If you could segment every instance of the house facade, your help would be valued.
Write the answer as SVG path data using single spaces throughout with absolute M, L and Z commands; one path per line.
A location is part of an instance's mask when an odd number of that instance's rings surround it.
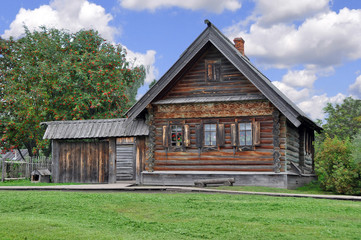
M 137 150 L 132 152 L 135 160 L 140 153 L 140 160 L 134 162 L 135 178 L 139 184 L 152 185 L 194 185 L 194 180 L 230 177 L 235 178 L 235 185 L 253 185 L 292 188 L 303 185 L 315 178 L 313 162 L 314 151 L 312 143 L 314 139 L 314 132 L 322 130 L 268 80 L 249 60 L 245 54 L 244 41 L 237 37 L 232 44 L 212 23 L 206 21 L 207 27 L 183 53 L 178 60 L 150 90 L 126 113 L 127 119 L 122 120 L 124 125 L 114 125 L 108 131 L 123 132 L 135 122 L 142 123 L 147 129 L 135 136 L 130 133 L 117 135 L 104 135 L 110 144 L 112 137 L 120 140 L 129 137 L 142 142 Z M 126 156 L 120 155 L 107 163 L 108 182 L 113 182 L 116 169 L 112 166 Z M 47 135 L 43 137 L 54 140 L 57 132 L 65 139 L 70 138 L 62 133 L 59 128 L 53 136 Z M 53 155 L 60 151 L 55 149 Z M 98 167 L 102 164 L 94 162 Z
M 179 59 L 159 81 L 127 113 L 128 120 L 145 119 L 150 131 L 147 141 L 147 159 L 141 180 L 142 184 L 193 185 L 195 180 L 222 177 L 235 177 L 235 185 L 258 185 L 291 188 L 305 183 L 313 179 L 313 161 L 314 151 L 312 143 L 315 131 L 322 130 L 270 82 L 246 57 L 243 38 L 236 38 L 233 44 L 208 20 L 207 27 L 201 34 L 185 51 Z

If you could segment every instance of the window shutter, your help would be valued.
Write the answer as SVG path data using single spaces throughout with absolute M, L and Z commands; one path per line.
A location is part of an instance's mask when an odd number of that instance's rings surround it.
M 237 146 L 237 131 L 236 124 L 231 124 L 231 145 L 233 146 Z
M 169 137 L 169 127 L 167 126 L 163 126 L 163 134 L 162 138 L 163 144 L 164 147 L 168 147 Z
M 184 125 L 184 145 L 185 147 L 189 147 L 190 145 L 190 130 L 189 125 Z
M 260 123 L 259 121 L 255 121 L 253 125 L 253 145 L 257 146 L 260 145 Z
M 202 125 L 197 125 L 196 128 L 196 145 L 199 149 L 200 148 L 202 147 L 203 139 L 203 130 Z
M 217 129 L 217 144 L 220 148 L 221 147 L 225 145 L 225 135 L 224 137 L 225 133 L 224 124 L 218 124 Z

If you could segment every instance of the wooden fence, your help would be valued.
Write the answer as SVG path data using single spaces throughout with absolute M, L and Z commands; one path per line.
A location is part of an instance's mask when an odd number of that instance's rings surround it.
M 42 157 L 25 157 L 25 160 L 21 161 L 14 161 L 7 159 L 0 159 L 1 179 L 2 181 L 6 180 L 17 179 L 26 179 L 31 177 L 31 172 L 37 169 L 47 169 L 52 170 L 52 162 L 51 158 L 40 156 Z

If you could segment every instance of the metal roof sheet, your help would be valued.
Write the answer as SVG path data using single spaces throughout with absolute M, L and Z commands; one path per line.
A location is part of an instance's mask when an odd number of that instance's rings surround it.
M 45 139 L 73 139 L 96 138 L 119 137 L 137 136 L 141 136 L 148 135 L 149 132 L 148 127 L 145 123 L 144 120 L 138 119 L 132 121 L 128 121 L 124 118 L 120 119 L 107 119 L 89 120 L 67 121 L 57 121 L 41 123 L 47 125 L 47 128 L 43 137 Z

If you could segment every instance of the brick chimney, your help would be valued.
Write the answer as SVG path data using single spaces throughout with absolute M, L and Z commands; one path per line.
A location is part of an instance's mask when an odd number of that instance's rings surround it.
M 235 47 L 243 56 L 245 55 L 244 46 L 245 40 L 244 42 L 243 38 L 239 37 L 241 38 L 236 38 L 233 40 L 235 45 Z

